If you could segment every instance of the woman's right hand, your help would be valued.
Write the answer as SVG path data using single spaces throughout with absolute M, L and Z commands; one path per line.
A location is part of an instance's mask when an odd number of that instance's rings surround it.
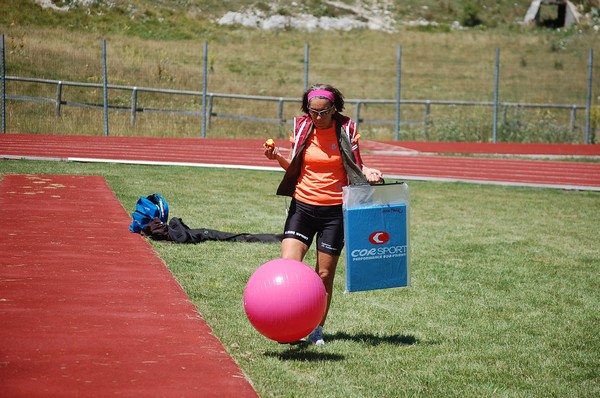
M 265 147 L 264 152 L 265 156 L 269 159 L 272 160 L 276 160 L 279 154 L 279 149 L 275 146 L 271 147 Z
M 280 166 L 286 171 L 289 165 L 289 160 L 284 157 L 280 152 L 273 139 L 269 139 L 263 144 L 264 148 L 264 153 L 267 158 L 271 160 L 277 160 Z
M 265 148 L 264 152 L 265 156 L 271 160 L 273 160 L 277 159 L 277 154 L 279 153 L 278 149 L 275 145 L 275 143 L 273 139 L 267 139 L 263 145 L 264 149 Z

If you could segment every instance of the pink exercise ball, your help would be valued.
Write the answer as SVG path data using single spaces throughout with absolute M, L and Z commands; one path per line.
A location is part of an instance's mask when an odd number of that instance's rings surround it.
M 289 259 L 275 259 L 264 264 L 251 275 L 244 290 L 244 309 L 249 320 L 255 329 L 269 339 L 284 343 L 294 342 L 308 335 L 321 321 L 326 309 L 327 296 L 323 283 L 316 272 L 300 261 Z

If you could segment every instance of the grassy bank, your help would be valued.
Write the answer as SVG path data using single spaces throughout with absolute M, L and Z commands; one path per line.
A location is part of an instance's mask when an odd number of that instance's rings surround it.
M 293 30 L 265 31 L 245 28 L 221 27 L 213 23 L 214 16 L 224 12 L 222 4 L 208 12 L 208 2 L 192 2 L 186 11 L 164 2 L 134 2 L 140 14 L 133 18 L 120 8 L 96 10 L 89 15 L 79 11 L 66 13 L 42 11 L 26 2 L 14 2 L 1 20 L 0 27 L 6 37 L 8 75 L 93 83 L 102 83 L 101 40 L 107 39 L 108 75 L 110 84 L 196 91 L 202 90 L 203 42 L 209 43 L 207 89 L 211 92 L 298 98 L 302 94 L 304 82 L 304 45 L 309 44 L 309 82 L 330 82 L 338 86 L 348 98 L 395 99 L 397 83 L 397 47 L 402 47 L 401 99 L 406 100 L 458 101 L 492 101 L 494 93 L 495 50 L 500 49 L 499 101 L 504 102 L 586 105 L 589 49 L 600 52 L 598 33 L 590 28 L 560 30 L 526 29 L 508 21 L 516 18 L 528 5 L 529 1 L 518 1 L 519 6 L 509 6 L 507 1 L 479 11 L 483 19 L 490 22 L 492 15 L 507 17 L 501 24 L 490 24 L 465 30 L 404 28 L 393 34 L 366 30 L 309 32 Z M 402 140 L 490 141 L 492 129 L 492 108 L 488 106 L 432 106 L 427 129 L 423 126 L 425 106 L 406 104 L 401 108 Z M 517 142 L 582 142 L 585 113 L 579 109 L 574 129 L 570 127 L 571 109 L 511 108 L 500 109 L 499 140 Z M 9 131 L 96 134 L 102 133 L 102 111 L 65 107 L 60 117 L 55 116 L 54 103 L 26 103 L 9 101 L 8 122 Z M 199 136 L 200 116 L 175 116 L 158 113 L 140 113 L 133 127 L 130 123 L 131 91 L 110 90 L 109 103 L 124 109 L 110 113 L 112 135 Z M 233 137 L 263 135 L 267 132 L 285 135 L 277 125 L 215 118 L 209 132 L 211 136 Z M 275 119 L 278 103 L 216 99 L 213 112 Z M 460 19 L 461 7 L 451 2 L 408 2 L 397 9 L 407 18 L 418 18 L 427 9 L 431 20 Z M 139 93 L 138 107 L 201 111 L 201 98 Z M 51 99 L 56 97 L 56 86 L 8 82 L 7 94 L 38 96 Z M 99 104 L 102 100 L 102 89 L 64 88 L 63 100 Z M 361 117 L 372 120 L 395 120 L 395 105 L 371 105 L 361 108 Z M 389 140 L 394 138 L 394 127 L 383 123 L 362 125 L 363 136 L 369 139 Z M 593 74 L 593 105 L 597 107 L 600 88 L 600 62 L 595 62 Z M 283 116 L 288 120 L 298 113 L 298 106 L 287 104 Z M 592 115 L 593 127 L 597 126 L 600 113 L 595 109 Z M 351 106 L 345 111 L 353 116 L 357 110 Z M 153 13 L 147 8 L 152 4 L 158 8 Z M 40 15 L 36 24 L 30 15 Z

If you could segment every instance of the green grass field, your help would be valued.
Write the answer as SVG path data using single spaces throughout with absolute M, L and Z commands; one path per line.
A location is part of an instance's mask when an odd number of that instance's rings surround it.
M 243 311 L 242 296 L 246 281 L 257 266 L 279 256 L 278 244 L 231 243 L 211 242 L 193 245 L 152 242 L 155 248 L 234 359 L 238 362 L 262 397 L 596 397 L 600 395 L 600 312 L 600 244 L 600 197 L 598 193 L 455 183 L 410 182 L 411 198 L 410 218 L 412 287 L 344 294 L 344 263 L 339 266 L 331 312 L 325 329 L 327 344 L 321 347 L 280 345 L 261 336 L 251 327 Z M 204 227 L 234 232 L 281 233 L 285 214 L 285 199 L 273 195 L 281 173 L 219 169 L 1 160 L 1 173 L 37 173 L 103 175 L 129 214 L 139 196 L 159 191 L 169 202 L 172 217 L 180 217 L 192 228 Z M 312 249 L 306 262 L 314 262 Z
M 279 245 L 211 242 L 193 245 L 151 242 L 202 315 L 263 397 L 600 397 L 600 193 L 440 182 L 411 182 L 410 243 L 412 287 L 344 294 L 344 263 L 339 266 L 324 347 L 279 345 L 256 333 L 244 314 L 242 296 L 246 281 L 259 265 L 279 256 Z M 543 103 L 585 103 L 588 49 L 598 54 L 598 34 L 589 26 L 564 30 L 525 29 L 514 22 L 523 17 L 530 0 L 488 2 L 421 0 L 395 1 L 392 11 L 403 20 L 427 19 L 444 22 L 442 28 L 402 28 L 395 34 L 357 30 L 348 32 L 263 31 L 215 25 L 212 21 L 226 11 L 247 6 L 268 7 L 267 2 L 198 0 L 184 1 L 144 0 L 104 2 L 68 13 L 42 10 L 31 1 L 7 0 L 0 3 L 0 32 L 6 36 L 7 75 L 101 83 L 101 39 L 107 38 L 109 83 L 174 89 L 201 90 L 203 41 L 209 42 L 209 91 L 230 93 L 297 97 L 303 89 L 303 45 L 310 44 L 310 81 L 329 81 L 340 87 L 348 98 L 394 99 L 396 78 L 396 48 L 403 46 L 402 98 L 489 101 L 493 96 L 494 49 L 501 48 L 501 101 Z M 200 168 L 0 160 L 0 172 L 103 175 L 129 214 L 139 196 L 160 192 L 169 202 L 172 217 L 181 217 L 190 227 L 254 233 L 281 233 L 285 216 L 286 200 L 274 195 L 281 173 Z M 66 107 L 58 118 L 53 104 L 8 104 L 8 131 L 66 134 L 102 134 L 102 113 Z M 582 142 L 582 112 L 574 135 L 563 131 L 570 113 L 517 109 L 508 111 L 500 129 L 501 142 Z M 417 127 L 403 129 L 403 140 L 487 141 L 491 131 L 489 109 L 434 108 L 431 131 Z M 127 111 L 111 115 L 111 135 L 199 137 L 200 119 L 141 113 L 132 128 Z M 254 137 L 277 132 L 277 126 L 215 119 L 209 137 Z M 140 94 L 140 106 L 200 110 L 198 99 Z M 272 117 L 277 105 L 217 102 L 215 111 L 232 108 L 245 115 Z M 11 81 L 6 92 L 55 98 L 55 86 L 14 85 Z M 463 20 L 470 7 L 484 23 L 477 28 L 455 31 L 446 28 L 453 20 Z M 365 139 L 392 140 L 390 126 L 366 125 L 360 130 Z M 340 10 L 319 0 L 304 2 L 301 10 L 336 17 Z M 102 92 L 68 89 L 63 94 L 65 99 L 98 103 Z M 598 126 L 598 60 L 594 64 L 592 124 Z M 402 120 L 423 120 L 422 106 L 404 106 Z M 364 117 L 389 118 L 395 109 L 363 108 Z M 110 103 L 128 107 L 130 92 L 111 92 Z M 293 2 L 282 0 L 276 13 L 285 15 Z M 284 117 L 296 115 L 296 106 L 289 106 Z M 306 262 L 314 264 L 315 254 L 312 248 Z

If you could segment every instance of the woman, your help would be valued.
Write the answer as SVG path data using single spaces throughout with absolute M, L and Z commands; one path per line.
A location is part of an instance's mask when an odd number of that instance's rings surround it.
M 266 146 L 265 154 L 269 159 L 276 160 L 286 172 L 277 191 L 278 195 L 292 196 L 292 198 L 284 230 L 284 238 L 282 242 L 282 257 L 302 261 L 316 235 L 317 239 L 317 261 L 315 270 L 323 281 L 327 294 L 327 307 L 321 323 L 309 336 L 309 340 L 318 345 L 324 344 L 323 328 L 331 302 L 335 272 L 344 242 L 342 202 L 342 187 L 349 184 L 357 184 L 381 181 L 382 174 L 379 170 L 366 167 L 362 163 L 358 146 L 359 135 L 354 122 L 340 113 L 344 108 L 344 99 L 340 91 L 331 85 L 317 84 L 305 91 L 302 98 L 302 106 L 303 116 L 294 119 L 293 135 L 291 139 L 293 143 L 289 158 L 283 157 L 276 146 Z

